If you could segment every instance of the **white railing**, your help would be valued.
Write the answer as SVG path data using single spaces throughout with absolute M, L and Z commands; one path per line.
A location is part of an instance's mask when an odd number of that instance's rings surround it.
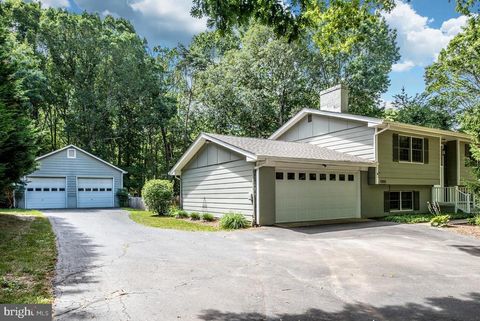
M 460 187 L 457 186 L 453 187 L 432 187 L 432 201 L 434 202 L 451 204 L 455 206 L 455 213 L 459 209 L 466 213 L 471 213 L 474 208 L 479 208 L 480 204 L 478 204 L 474 194 L 469 193 L 465 187 Z

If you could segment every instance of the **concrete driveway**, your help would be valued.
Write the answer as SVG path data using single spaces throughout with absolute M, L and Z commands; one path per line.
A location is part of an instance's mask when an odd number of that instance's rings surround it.
M 480 241 L 421 225 L 396 225 L 377 222 L 291 229 L 261 228 L 243 231 L 209 233 L 154 229 L 138 225 L 129 219 L 126 212 L 119 210 L 74 210 L 70 211 L 46 211 L 58 236 L 59 257 L 56 281 L 56 320 L 237 320 L 403 320 L 480 320 Z

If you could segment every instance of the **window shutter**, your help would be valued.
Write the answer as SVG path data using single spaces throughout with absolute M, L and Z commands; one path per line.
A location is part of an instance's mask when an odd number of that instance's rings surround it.
M 384 212 L 390 212 L 390 193 L 389 191 L 385 191 L 384 194 Z
M 429 140 L 426 138 L 424 138 L 424 164 L 428 164 L 429 162 Z
M 399 160 L 399 136 L 398 134 L 394 134 L 392 135 L 393 141 L 392 140 L 393 152 L 393 160 L 394 162 L 398 162 Z
M 420 210 L 420 195 L 419 191 L 415 191 L 413 192 L 414 204 L 413 209 L 416 211 Z

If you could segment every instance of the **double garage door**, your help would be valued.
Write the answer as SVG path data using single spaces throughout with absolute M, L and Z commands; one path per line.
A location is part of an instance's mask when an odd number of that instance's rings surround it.
M 360 176 L 359 172 L 331 172 L 289 170 L 276 170 L 276 223 L 339 219 L 350 218 L 356 218 L 360 217 Z
M 44 209 L 67 208 L 67 189 L 65 177 L 29 177 L 25 193 L 26 208 L 35 209 Z M 76 202 L 76 207 L 81 208 L 89 208 L 112 207 L 114 206 L 113 178 L 78 178 L 77 181 Z

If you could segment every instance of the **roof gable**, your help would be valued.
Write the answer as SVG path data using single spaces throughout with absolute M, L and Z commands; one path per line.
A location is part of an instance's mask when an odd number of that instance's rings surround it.
M 96 156 L 72 144 L 62 148 L 46 154 L 36 158 L 36 161 L 38 161 L 49 157 L 65 150 L 73 148 L 74 149 L 80 152 L 85 154 L 90 157 L 110 167 L 123 173 L 124 174 L 128 173 L 127 172 L 117 167 L 112 164 L 107 162 Z

